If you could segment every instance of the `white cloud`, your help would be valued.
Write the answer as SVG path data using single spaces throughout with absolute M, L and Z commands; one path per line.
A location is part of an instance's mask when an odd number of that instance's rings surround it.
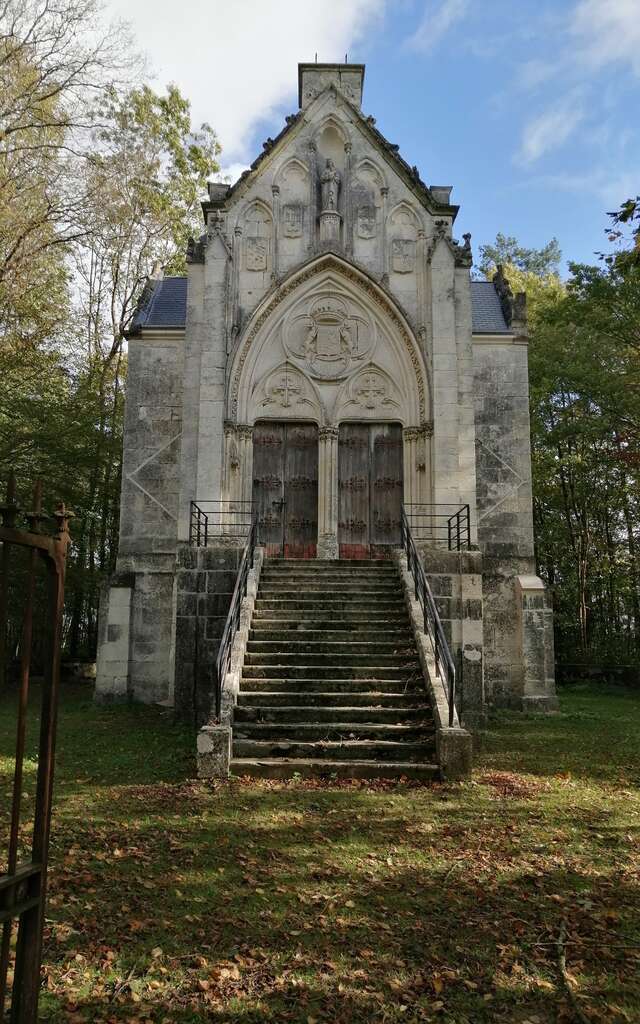
M 442 37 L 448 32 L 450 28 L 464 17 L 470 5 L 470 0 L 440 0 L 440 3 L 431 2 L 427 4 L 422 20 L 415 33 L 407 40 L 407 44 L 410 48 L 426 52 L 433 50 Z
M 234 184 L 240 177 L 243 172 L 248 169 L 249 165 L 244 162 L 237 162 L 226 164 L 223 160 L 219 172 L 214 175 L 214 180 L 220 182 L 225 182 L 229 184 Z
M 516 163 L 527 165 L 536 161 L 551 150 L 557 148 L 565 143 L 584 119 L 585 115 L 583 107 L 575 93 L 526 123 L 524 128 L 520 148 L 515 158 Z
M 538 58 L 534 58 L 523 63 L 519 68 L 517 74 L 517 84 L 522 88 L 526 90 L 535 89 L 547 82 L 558 72 L 558 65 Z
M 223 159 L 230 164 L 256 156 L 248 149 L 251 131 L 264 119 L 273 116 L 285 102 L 297 110 L 297 62 L 313 59 L 317 51 L 319 61 L 338 62 L 375 28 L 388 0 L 235 0 L 231 4 L 216 0 L 183 0 L 178 6 L 171 0 L 111 0 L 111 10 L 131 22 L 141 47 L 145 48 L 155 71 L 157 89 L 172 80 L 191 101 L 194 123 L 208 122 L 216 129 L 223 147 Z M 357 54 L 350 53 L 350 58 L 357 62 Z
M 523 183 L 524 188 L 535 184 L 546 189 L 595 195 L 606 210 L 611 210 L 619 207 L 623 201 L 637 192 L 637 175 L 632 172 L 616 172 L 609 168 L 598 168 L 583 174 L 573 174 L 565 173 L 545 175 Z
M 575 57 L 594 68 L 599 68 L 611 63 L 628 63 L 636 74 L 640 74 L 640 0 L 579 0 L 571 16 L 570 31 L 578 45 Z

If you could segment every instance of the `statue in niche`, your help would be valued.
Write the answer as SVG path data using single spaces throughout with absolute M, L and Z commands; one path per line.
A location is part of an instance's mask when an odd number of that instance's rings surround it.
M 340 174 L 336 168 L 334 162 L 331 158 L 327 158 L 325 168 L 321 176 L 322 211 L 337 211 L 338 207 L 338 197 L 341 178 Z

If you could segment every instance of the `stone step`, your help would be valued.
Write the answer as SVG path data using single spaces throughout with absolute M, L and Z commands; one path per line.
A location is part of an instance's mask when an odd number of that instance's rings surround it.
M 320 602 L 282 601 L 265 602 L 257 600 L 254 610 L 255 619 L 278 618 L 295 620 L 324 619 L 330 618 L 334 621 L 352 622 L 375 620 L 408 622 L 406 606 L 399 602 L 386 602 L 381 605 L 368 605 L 364 602 L 345 605 L 341 602 L 319 601 Z
M 388 659 L 415 658 L 415 648 L 405 637 L 403 642 L 393 641 L 361 641 L 357 639 L 329 641 L 300 638 L 287 640 L 285 646 L 280 640 L 264 639 L 250 639 L 247 643 L 247 655 L 250 659 L 255 655 L 274 657 L 281 663 L 281 657 L 291 660 L 297 655 L 300 662 L 310 664 L 322 663 L 323 656 L 328 656 L 330 661 L 348 659 L 349 663 L 356 659 L 355 664 L 361 664 L 360 658 L 382 657 L 385 664 Z M 249 659 L 248 664 L 256 663 Z
M 382 779 L 399 780 L 403 778 L 425 782 L 439 781 L 442 776 L 438 764 L 408 762 L 348 761 L 327 760 L 320 758 L 313 759 L 265 758 L 233 758 L 230 767 L 231 774 L 238 777 L 288 779 L 294 776 L 301 776 L 307 778 L 339 778 Z
M 263 598 L 276 597 L 283 599 L 290 599 L 289 595 L 294 597 L 302 595 L 327 594 L 327 587 L 331 588 L 330 592 L 338 597 L 347 596 L 351 594 L 362 595 L 368 599 L 373 599 L 395 597 L 402 600 L 402 594 L 398 589 L 397 582 L 381 583 L 377 582 L 367 583 L 363 581 L 351 582 L 311 582 L 298 585 L 294 582 L 288 581 L 281 584 L 260 581 L 260 593 Z
M 396 668 L 407 669 L 419 664 L 415 652 L 410 652 L 409 655 L 392 653 L 350 653 L 342 648 L 348 645 L 334 645 L 330 657 L 327 652 L 311 653 L 307 650 L 302 658 L 300 651 L 289 652 L 289 645 L 283 651 L 280 644 L 280 649 L 267 653 L 263 651 L 248 651 L 245 655 L 244 663 L 246 667 L 258 666 L 294 666 L 298 665 L 312 668 L 320 665 L 323 669 L 332 664 L 341 667 L 362 669 L 366 667 L 379 668 Z M 375 679 L 376 671 L 369 673 Z
M 264 558 L 264 568 L 296 568 L 311 565 L 318 568 L 334 568 L 339 570 L 346 568 L 365 568 L 390 565 L 394 570 L 395 566 L 391 558 Z
M 401 742 L 381 740 L 309 741 L 288 740 L 276 741 L 251 739 L 239 739 L 233 738 L 232 758 L 295 758 L 349 761 L 354 760 L 409 762 L 415 761 L 424 762 L 432 759 L 435 749 L 435 738 L 430 742 Z
M 252 642 L 265 642 L 278 643 L 280 646 L 294 642 L 304 642 L 312 644 L 321 642 L 330 643 L 350 642 L 365 643 L 379 642 L 396 646 L 413 644 L 413 638 L 408 628 L 391 630 L 382 628 L 372 630 L 366 622 L 358 624 L 358 628 L 335 628 L 335 624 L 314 624 L 312 629 L 303 623 L 294 622 L 287 628 L 274 624 L 272 620 L 268 620 L 269 625 L 257 627 L 254 623 L 250 630 L 248 639 Z
M 231 775 L 254 778 L 280 778 L 285 779 L 300 775 L 304 778 L 378 778 L 395 779 L 406 778 L 421 782 L 434 782 L 441 779 L 439 765 L 402 761 L 395 762 L 363 761 L 326 761 L 322 759 L 312 760 L 305 758 L 232 758 L 230 766 Z
M 358 583 L 390 585 L 398 587 L 398 579 L 396 574 L 392 572 L 371 572 L 363 573 L 351 572 L 347 573 L 303 572 L 286 572 L 276 573 L 262 570 L 260 581 L 262 585 L 280 585 L 284 586 L 288 584 L 325 582 L 338 583 Z
M 354 722 L 255 722 L 239 721 L 235 726 L 233 734 L 235 742 L 247 740 L 280 743 L 284 740 L 298 742 L 340 742 L 356 740 L 369 741 L 387 741 L 401 743 L 428 743 L 431 729 L 420 724 L 409 725 L 396 723 Z
M 240 684 L 240 692 L 262 691 L 275 692 L 343 692 L 409 694 L 413 693 L 424 694 L 424 685 L 421 675 L 415 674 L 414 678 L 409 680 L 397 672 L 387 678 L 372 678 L 368 676 L 358 677 L 346 670 L 341 674 L 324 677 L 310 674 L 302 675 L 292 670 L 290 675 L 281 674 L 277 676 L 269 675 L 243 674 Z
M 265 708 L 276 711 L 285 710 L 292 707 L 313 709 L 314 714 L 321 711 L 341 713 L 343 708 L 351 708 L 350 715 L 356 708 L 364 713 L 387 709 L 398 718 L 402 718 L 406 712 L 413 709 L 422 710 L 431 714 L 430 706 L 422 703 L 426 698 L 423 688 L 405 692 L 394 690 L 383 692 L 365 689 L 359 692 L 351 690 L 266 690 L 241 690 L 238 695 L 236 709 L 247 707 L 252 709 Z
M 433 725 L 431 709 L 428 705 L 414 703 L 408 707 L 378 707 L 374 705 L 358 706 L 354 707 L 347 704 L 336 706 L 299 705 L 292 702 L 281 706 L 263 705 L 249 704 L 237 705 L 234 710 L 234 723 L 274 723 L 279 725 L 291 723 L 329 723 L 344 722 L 405 725 L 411 723 L 418 723 L 425 729 L 431 729 Z M 287 695 L 290 701 L 292 695 Z

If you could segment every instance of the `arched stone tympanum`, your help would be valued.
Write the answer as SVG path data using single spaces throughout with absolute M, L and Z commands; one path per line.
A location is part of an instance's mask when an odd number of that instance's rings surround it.
M 430 445 L 428 440 L 431 404 L 427 372 L 419 347 L 407 320 L 385 291 L 367 275 L 333 253 L 311 261 L 288 278 L 265 298 L 240 337 L 231 363 L 226 420 L 225 492 L 228 499 L 250 500 L 252 473 L 251 428 L 256 421 L 311 421 L 319 427 L 319 555 L 329 556 L 337 552 L 337 463 L 335 439 L 340 422 L 401 423 L 408 441 L 404 453 L 404 501 L 429 501 L 430 490 Z

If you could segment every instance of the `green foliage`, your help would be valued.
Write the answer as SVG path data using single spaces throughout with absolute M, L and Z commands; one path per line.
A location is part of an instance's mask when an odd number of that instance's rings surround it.
M 101 28 L 96 0 L 65 0 L 53 6 L 42 0 L 5 0 L 0 11 L 9 29 L 0 36 L 0 430 L 0 482 L 12 468 L 18 473 L 23 504 L 28 505 L 34 478 L 43 477 L 46 504 L 63 499 L 76 513 L 68 572 L 65 638 L 70 655 L 91 657 L 95 653 L 98 586 L 103 575 L 114 569 L 118 525 L 126 355 L 124 337 L 148 274 L 159 267 L 171 272 L 183 271 L 187 237 L 198 232 L 207 179 L 217 168 L 218 142 L 210 127 L 192 128 L 189 105 L 174 85 L 161 95 L 146 85 L 128 87 L 121 71 L 136 60 L 121 33 Z
M 608 236 L 609 241 L 618 243 L 622 247 L 612 254 L 603 257 L 608 264 L 623 269 L 628 266 L 640 266 L 640 195 L 625 201 L 618 210 L 609 213 L 612 223 Z M 630 239 L 626 238 L 624 230 L 628 225 L 630 229 Z M 624 242 L 630 243 L 630 247 L 624 247 Z
M 560 655 L 571 661 L 580 650 L 584 656 L 621 662 L 636 657 L 640 619 L 638 592 L 640 573 L 636 540 L 640 523 L 640 505 L 637 476 L 640 429 L 640 395 L 638 375 L 640 304 L 640 275 L 636 269 L 623 273 L 616 269 L 573 265 L 565 293 L 548 292 L 549 301 L 538 306 L 529 348 L 534 499 L 537 552 L 540 572 L 555 589 L 556 634 Z
M 508 264 L 520 271 L 542 277 L 557 273 L 558 268 L 562 254 L 557 239 L 554 238 L 541 249 L 527 248 L 520 246 L 515 238 L 498 233 L 494 244 L 487 244 L 480 247 L 480 257 L 479 270 L 488 278 L 492 278 L 497 266 Z

